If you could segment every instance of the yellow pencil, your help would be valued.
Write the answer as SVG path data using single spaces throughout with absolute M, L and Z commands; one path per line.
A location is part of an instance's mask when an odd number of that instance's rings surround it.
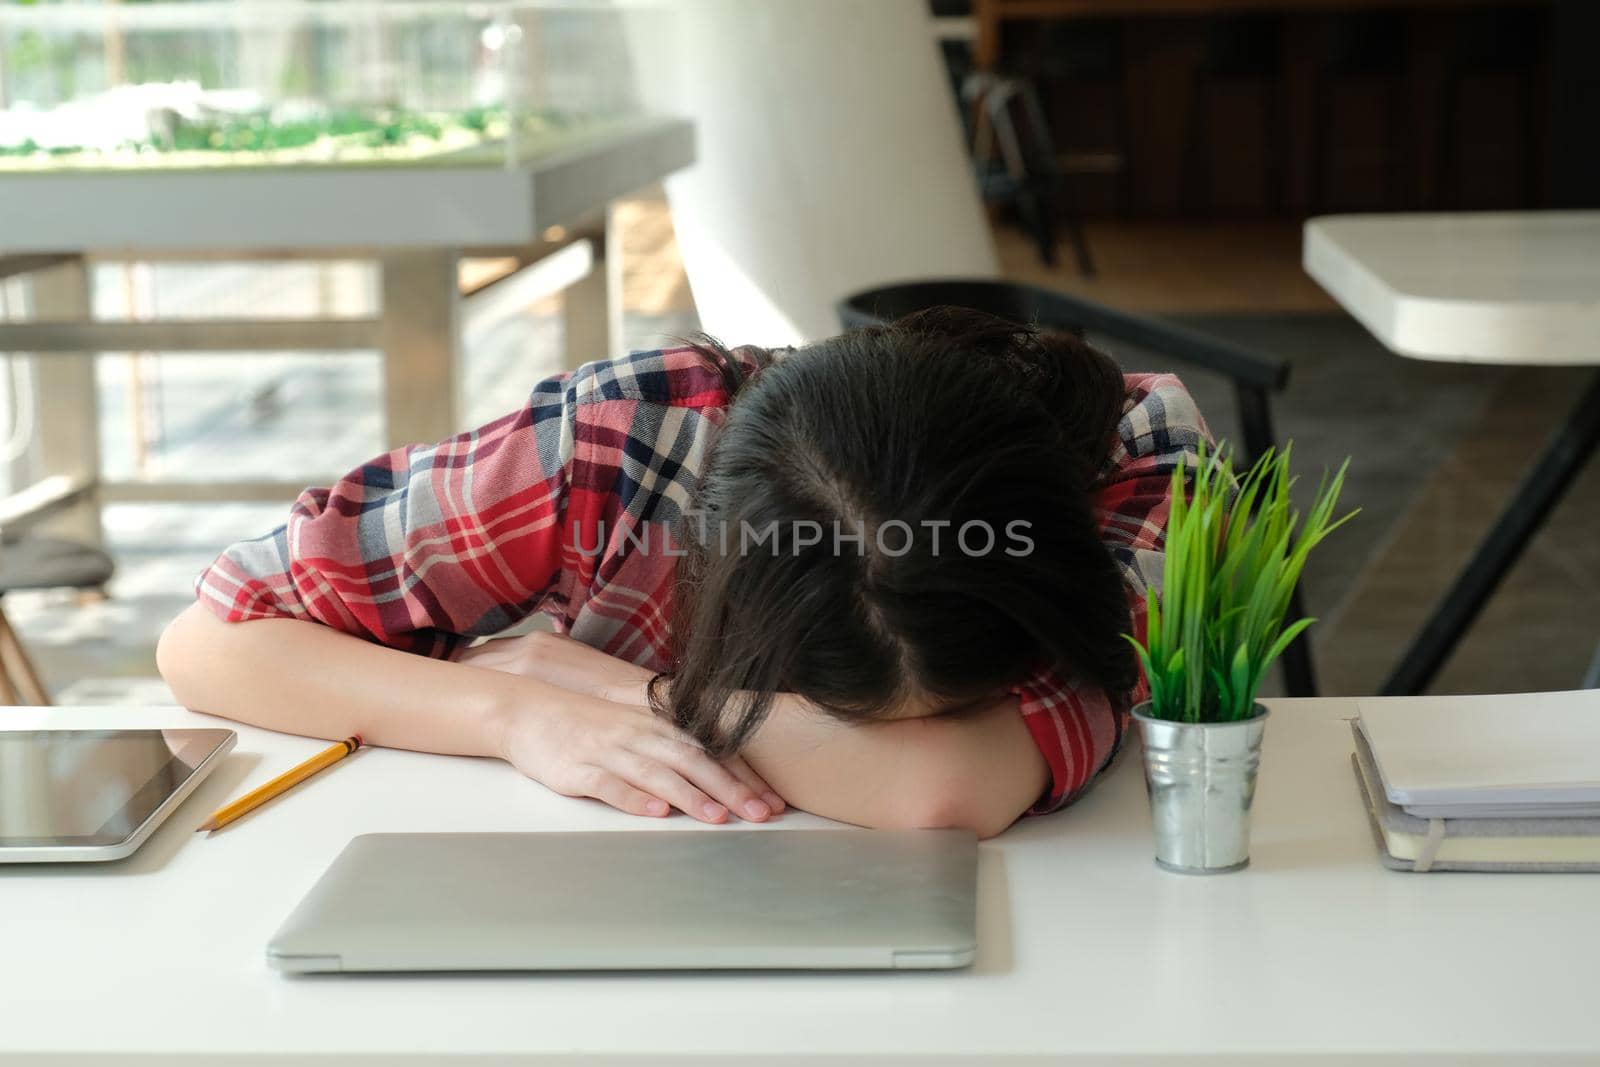
M 314 756 L 219 809 L 197 828 L 197 832 L 219 829 L 290 789 L 299 783 L 341 760 L 361 746 L 361 738 L 357 735 L 346 739 Z

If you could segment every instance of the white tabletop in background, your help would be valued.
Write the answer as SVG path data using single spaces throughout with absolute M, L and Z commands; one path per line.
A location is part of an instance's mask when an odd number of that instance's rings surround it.
M 139 170 L 0 174 L 0 254 L 29 252 L 232 251 L 518 246 L 534 243 L 548 226 L 568 223 L 694 162 L 694 125 L 682 119 L 650 118 L 633 121 L 512 167 L 447 165 L 425 162 L 412 166 L 253 168 L 170 171 Z
M 1318 283 L 1392 351 L 1409 357 L 1455 362 L 1600 365 L 1600 211 L 1552 212 L 1356 215 L 1313 218 L 1304 225 L 1303 266 Z
M 1600 877 L 1390 873 L 1379 865 L 1349 764 L 1353 700 L 1279 700 L 1268 726 L 1250 870 L 1234 875 L 1186 878 L 1156 869 L 1138 762 L 1125 757 L 1102 785 L 1066 813 L 1027 821 L 980 848 L 980 957 L 969 971 L 938 973 L 444 976 L 283 978 L 268 970 L 262 949 L 270 934 L 353 834 L 368 832 L 686 828 L 684 819 L 647 822 L 553 795 L 497 762 L 368 749 L 214 838 L 191 832 L 215 805 L 326 745 L 246 728 L 226 763 L 135 856 L 121 864 L 0 868 L 0 1060 L 15 1062 L 78 1053 L 74 1063 L 141 1053 L 162 1064 L 188 1054 L 209 1065 L 271 1055 L 433 1063 L 477 1053 L 574 1059 L 768 1062 L 779 1051 L 842 1062 L 900 1054 L 913 1063 L 936 1053 L 975 1064 L 1121 1055 L 1136 1063 L 1216 1056 L 1215 1062 L 1386 1053 L 1460 1064 L 1469 1053 L 1520 1066 L 1537 1054 L 1600 1054 L 1594 963 L 1600 956 Z M 216 721 L 174 709 L 4 710 L 5 728 L 216 725 Z M 813 817 L 784 816 L 777 831 L 823 826 Z

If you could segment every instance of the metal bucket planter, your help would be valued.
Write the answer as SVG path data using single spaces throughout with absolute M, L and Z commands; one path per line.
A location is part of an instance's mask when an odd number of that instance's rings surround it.
M 1133 709 L 1143 740 L 1145 774 L 1154 827 L 1157 864 L 1174 872 L 1205 874 L 1239 870 L 1249 863 L 1249 824 L 1267 708 L 1257 703 L 1252 718 L 1225 723 L 1181 723 L 1150 717 L 1148 702 Z

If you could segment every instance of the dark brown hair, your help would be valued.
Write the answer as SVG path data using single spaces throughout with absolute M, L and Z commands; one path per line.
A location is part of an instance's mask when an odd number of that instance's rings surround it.
M 734 398 L 701 477 L 672 605 L 675 669 L 651 688 L 658 707 L 718 755 L 737 750 L 760 724 L 777 692 L 794 692 L 843 720 L 871 721 L 913 693 L 955 703 L 1002 690 L 1048 664 L 1124 698 L 1137 681 L 1137 663 L 1123 638 L 1130 618 L 1120 574 L 1097 532 L 1091 508 L 1091 484 L 1107 460 L 1124 402 L 1124 381 L 1115 363 L 1077 337 L 1027 328 L 977 312 L 942 307 L 783 353 L 754 352 L 759 371 L 747 376 L 732 353 L 708 340 L 696 347 L 720 370 Z M 952 551 L 957 530 L 974 521 L 1003 532 L 1022 522 L 1033 550 Z M 883 550 L 894 519 L 915 533 L 901 554 Z M 811 546 L 795 533 L 796 522 L 818 523 L 829 535 Z M 862 532 L 861 543 L 837 552 L 833 531 Z M 775 539 L 751 551 L 740 535 L 773 529 Z M 896 528 L 894 548 L 909 540 Z

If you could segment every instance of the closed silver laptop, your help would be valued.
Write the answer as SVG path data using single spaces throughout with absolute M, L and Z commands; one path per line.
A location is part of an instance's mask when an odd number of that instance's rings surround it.
M 561 833 L 376 834 L 354 838 L 272 938 L 267 949 L 269 964 L 283 972 L 707 969 L 843 969 L 950 968 L 968 965 L 975 956 L 976 838 L 966 831 L 770 830 L 696 830 Z

